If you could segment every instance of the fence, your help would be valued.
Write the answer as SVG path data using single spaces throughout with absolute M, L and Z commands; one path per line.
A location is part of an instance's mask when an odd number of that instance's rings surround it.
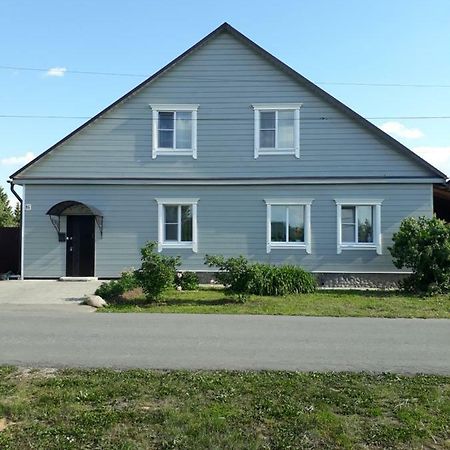
M 20 228 L 4 227 L 0 227 L 0 274 L 9 272 L 13 272 L 14 274 L 18 274 L 20 270 Z

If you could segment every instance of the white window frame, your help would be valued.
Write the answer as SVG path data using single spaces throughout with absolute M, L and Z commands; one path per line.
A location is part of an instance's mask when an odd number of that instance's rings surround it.
M 195 159 L 197 159 L 197 113 L 199 106 L 198 104 L 150 104 L 152 111 L 152 159 L 155 159 L 159 155 L 191 156 Z M 160 148 L 159 145 L 158 132 L 159 112 L 191 112 L 192 117 L 191 126 L 191 148 L 183 149 L 179 149 L 175 148 L 176 144 L 176 121 L 174 124 L 174 148 Z
M 179 248 L 192 249 L 193 253 L 198 253 L 198 238 L 197 215 L 197 210 L 198 198 L 155 198 L 158 205 L 158 252 L 161 252 L 165 248 Z M 179 236 L 178 241 L 164 241 L 165 233 L 164 234 L 165 225 L 165 217 L 164 206 L 191 206 L 192 210 L 192 241 L 181 241 Z M 181 225 L 180 223 L 178 233 L 180 234 L 181 229 Z
M 266 104 L 258 103 L 252 105 L 254 112 L 254 158 L 256 159 L 261 155 L 293 155 L 297 158 L 300 158 L 300 109 L 303 103 L 280 103 Z M 278 111 L 282 111 L 285 110 L 294 110 L 294 148 L 277 148 L 278 119 Z M 276 112 L 275 137 L 275 148 L 260 148 L 260 113 L 263 111 L 272 111 Z
M 375 250 L 378 255 L 382 255 L 382 243 L 381 220 L 381 207 L 383 200 L 363 199 L 335 199 L 337 210 L 337 254 L 341 254 L 343 250 Z M 369 206 L 373 207 L 373 242 L 369 243 L 347 243 L 342 241 L 342 207 L 346 206 Z M 357 217 L 355 217 L 356 227 L 358 226 L 357 221 Z
M 266 216 L 266 250 L 268 254 L 274 249 L 304 249 L 307 254 L 311 254 L 311 205 L 314 199 L 295 199 L 290 198 L 286 199 L 265 199 L 266 207 L 267 211 Z M 304 206 L 304 242 L 271 242 L 271 226 L 272 206 Z

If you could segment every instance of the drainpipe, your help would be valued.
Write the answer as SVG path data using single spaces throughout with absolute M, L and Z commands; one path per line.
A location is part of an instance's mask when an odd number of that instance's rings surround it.
M 15 184 L 13 180 L 7 180 L 7 181 L 10 185 L 10 189 L 11 191 L 18 201 L 20 205 L 20 237 L 21 235 L 20 241 L 19 258 L 20 276 L 22 280 L 23 278 L 23 257 L 22 252 L 24 235 L 23 224 L 23 219 L 24 209 L 23 200 L 15 190 Z

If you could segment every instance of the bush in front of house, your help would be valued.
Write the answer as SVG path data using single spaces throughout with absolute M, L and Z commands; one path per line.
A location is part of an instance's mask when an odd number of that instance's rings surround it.
M 147 300 L 154 301 L 160 300 L 164 292 L 173 286 L 177 270 L 180 264 L 180 258 L 167 256 L 156 252 L 155 249 L 157 244 L 154 242 L 148 242 L 141 250 L 141 268 L 135 274 L 137 280 L 145 295 Z
M 249 291 L 249 286 L 251 274 L 250 265 L 247 259 L 242 256 L 236 257 L 231 257 L 227 259 L 222 256 L 206 255 L 205 258 L 205 264 L 211 267 L 219 268 L 215 279 L 220 283 L 224 285 L 226 292 L 234 296 L 238 301 L 243 302 L 248 299 Z
M 250 280 L 248 288 L 249 293 L 262 296 L 282 296 L 290 294 L 310 293 L 315 291 L 316 287 L 316 280 L 314 276 L 300 267 L 292 265 L 283 265 L 277 266 L 268 264 L 256 263 L 250 266 Z
M 429 218 L 425 217 L 411 218 L 403 219 L 398 232 L 393 234 L 393 246 L 389 248 L 395 266 L 399 269 L 406 268 L 412 270 L 412 274 L 403 281 L 401 286 L 405 290 L 416 293 L 430 295 L 450 292 L 450 225 L 435 217 Z
M 282 265 L 278 266 L 260 263 L 250 263 L 247 259 L 242 256 L 225 259 L 223 256 L 213 256 L 207 255 L 204 262 L 210 267 L 217 267 L 219 271 L 216 276 L 217 280 L 224 285 L 227 291 L 231 294 L 236 296 L 240 301 L 244 301 L 251 295 L 281 296 L 290 294 L 307 293 L 313 292 L 316 288 L 316 281 L 314 276 L 300 267 L 291 265 Z
M 95 294 L 100 296 L 109 302 L 116 300 L 122 295 L 126 292 L 136 288 L 139 286 L 138 281 L 136 278 L 134 271 L 124 271 L 119 279 L 103 283 L 99 286 L 95 292 Z
M 197 290 L 199 286 L 199 280 L 198 275 L 194 272 L 179 272 L 176 274 L 175 281 L 175 285 L 183 290 Z

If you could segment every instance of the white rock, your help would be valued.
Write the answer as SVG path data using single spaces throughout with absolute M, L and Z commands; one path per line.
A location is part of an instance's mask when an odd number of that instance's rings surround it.
M 84 299 L 83 300 L 83 304 L 97 308 L 101 308 L 107 306 L 108 306 L 107 302 L 101 297 L 97 295 L 85 295 Z

